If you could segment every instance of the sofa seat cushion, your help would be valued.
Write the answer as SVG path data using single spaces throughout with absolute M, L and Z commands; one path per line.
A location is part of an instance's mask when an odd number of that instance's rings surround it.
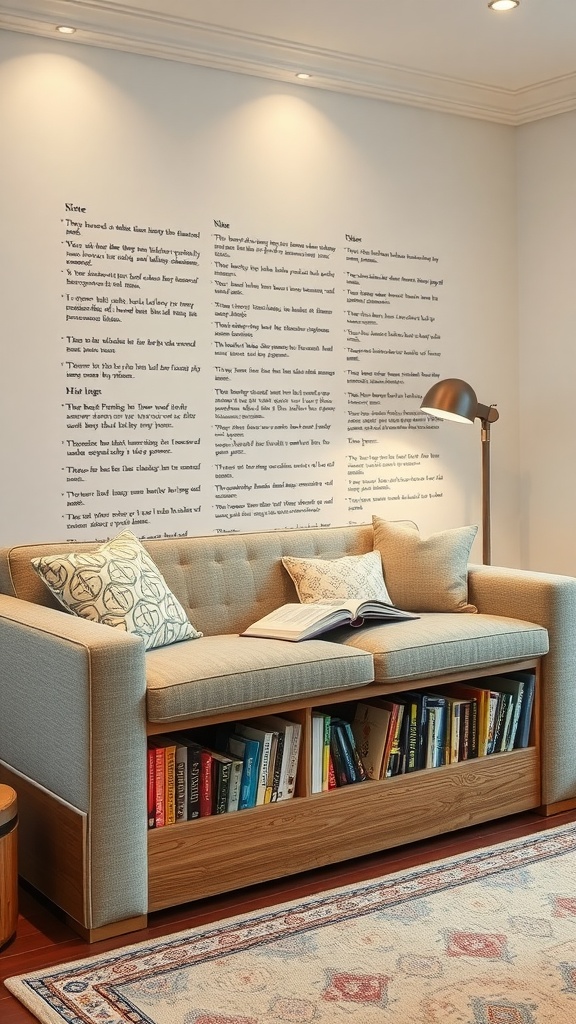
M 229 634 L 205 637 L 192 641 L 148 651 L 146 655 L 147 717 L 150 722 L 168 723 L 216 712 L 252 709 L 264 705 L 363 685 L 373 680 L 373 661 L 370 653 L 321 639 L 297 643 Z
M 376 682 L 389 683 L 436 676 L 463 670 L 486 668 L 498 664 L 538 657 L 548 652 L 548 634 L 546 629 L 532 622 L 488 614 L 464 615 L 457 613 L 423 613 L 419 619 L 399 622 L 376 623 L 357 628 L 346 626 L 330 633 L 330 638 L 355 649 L 368 651 L 374 656 L 374 678 Z

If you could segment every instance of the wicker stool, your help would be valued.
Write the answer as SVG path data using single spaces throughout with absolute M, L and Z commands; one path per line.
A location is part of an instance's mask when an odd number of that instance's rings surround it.
M 12 788 L 6 785 L 0 785 L 0 950 L 14 937 L 16 932 L 18 911 L 17 837 L 17 799 L 16 794 Z

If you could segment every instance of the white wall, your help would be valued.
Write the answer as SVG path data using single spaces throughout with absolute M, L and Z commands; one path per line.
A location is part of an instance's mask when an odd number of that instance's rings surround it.
M 518 178 L 521 441 L 522 563 L 532 568 L 572 575 L 576 574 L 576 546 L 574 542 L 574 517 L 576 493 L 576 429 L 574 421 L 574 382 L 576 370 L 576 283 L 574 254 L 576 231 L 576 113 L 567 113 L 518 128 Z
M 66 484 L 63 462 L 65 389 L 62 305 L 65 241 L 62 224 L 65 202 L 86 206 L 92 219 L 193 227 L 201 232 L 202 266 L 206 271 L 194 294 L 200 315 L 196 350 L 203 375 L 190 400 L 201 421 L 202 511 L 177 521 L 189 534 L 214 530 L 214 391 L 213 286 L 207 268 L 211 258 L 213 219 L 222 218 L 238 235 L 259 234 L 334 243 L 339 284 L 345 283 L 345 233 L 353 231 L 368 244 L 397 252 L 434 253 L 442 269 L 441 359 L 418 364 L 472 382 L 482 403 L 497 403 L 502 417 L 493 429 L 493 562 L 519 564 L 518 385 L 516 302 L 515 136 L 509 127 L 119 53 L 5 33 L 0 35 L 0 126 L 4 157 L 1 209 L 4 289 L 2 358 L 5 372 L 0 424 L 0 477 L 5 483 L 0 516 L 0 543 L 75 537 L 64 517 Z M 466 428 L 444 423 L 434 432 L 405 431 L 378 437 L 378 449 L 439 455 L 443 479 L 441 500 L 364 501 L 359 518 L 364 522 L 371 513 L 416 519 L 424 532 L 479 521 L 480 426 Z M 335 499 L 327 518 L 336 524 L 351 518 L 343 486 L 346 463 L 345 305 L 334 298 L 334 358 L 340 382 L 335 384 L 330 450 L 336 465 L 335 484 L 322 480 Z M 240 521 L 234 528 L 251 529 L 308 523 L 293 517 L 288 521 Z M 141 381 L 142 397 L 155 397 L 150 375 Z M 145 533 L 162 532 L 155 519 Z M 363 365 L 382 369 L 381 357 Z

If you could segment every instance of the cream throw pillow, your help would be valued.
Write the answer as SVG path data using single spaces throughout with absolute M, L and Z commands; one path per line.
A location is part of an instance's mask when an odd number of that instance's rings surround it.
M 478 526 L 468 526 L 440 532 L 425 539 L 421 537 L 415 524 L 390 522 L 373 515 L 374 547 L 381 555 L 385 582 L 394 604 L 401 609 L 418 612 L 477 612 L 477 607 L 468 603 L 468 563 L 471 547 L 477 532 Z
M 281 558 L 294 583 L 301 603 L 316 603 L 329 600 L 350 598 L 359 600 L 376 599 L 387 603 L 391 602 L 383 577 L 381 557 L 374 551 L 358 556 L 346 556 L 335 559 L 303 558 L 287 556 Z
M 82 553 L 72 551 L 32 559 L 32 566 L 60 603 L 75 615 L 118 628 L 142 637 L 147 649 L 165 646 L 181 640 L 198 638 L 202 635 L 191 624 L 183 607 L 169 589 L 164 579 L 147 551 L 130 531 L 126 531 L 94 551 Z

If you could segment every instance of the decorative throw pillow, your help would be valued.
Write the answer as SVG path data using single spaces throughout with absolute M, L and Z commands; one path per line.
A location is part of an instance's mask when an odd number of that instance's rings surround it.
M 183 607 L 171 592 L 148 552 L 130 531 L 125 531 L 93 552 L 80 553 L 72 551 L 50 556 L 43 556 L 32 560 L 33 567 L 60 603 L 76 615 L 136 634 L 144 640 L 146 649 L 156 648 L 186 639 L 194 639 L 203 636 L 191 624 Z
M 313 603 L 337 599 L 376 599 L 391 604 L 389 595 L 384 582 L 381 559 L 378 553 L 373 551 L 360 556 L 346 556 L 335 559 L 303 558 L 287 556 L 281 558 L 294 583 L 301 603 Z
M 468 563 L 471 547 L 477 532 L 477 526 L 468 526 L 440 532 L 425 539 L 421 537 L 415 524 L 390 522 L 373 515 L 374 547 L 381 555 L 385 582 L 394 604 L 403 610 L 423 612 L 477 612 L 477 607 L 468 603 Z

